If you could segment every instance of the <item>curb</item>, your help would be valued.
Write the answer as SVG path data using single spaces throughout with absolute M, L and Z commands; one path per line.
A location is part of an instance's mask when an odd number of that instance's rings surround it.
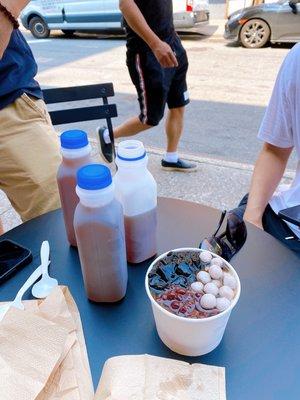
M 254 170 L 254 165 L 245 163 L 240 163 L 236 162 L 199 156 L 195 154 L 188 153 L 184 153 L 180 152 L 180 154 L 185 160 L 196 162 L 196 163 L 230 169 L 238 170 L 252 173 Z M 145 146 L 148 153 L 157 156 L 163 156 L 165 153 L 165 151 L 159 148 Z M 295 174 L 293 170 L 286 170 L 283 176 L 283 178 L 289 179 L 293 179 Z M 96 146 L 98 146 L 98 142 L 97 139 L 91 138 L 90 141 L 92 143 Z M 116 148 L 118 145 L 116 143 Z

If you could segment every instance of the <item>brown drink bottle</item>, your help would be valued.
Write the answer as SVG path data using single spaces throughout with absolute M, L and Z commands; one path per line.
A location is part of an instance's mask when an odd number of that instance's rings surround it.
M 76 191 L 80 199 L 75 212 L 74 222 L 79 254 L 87 297 L 91 300 L 97 302 L 115 302 L 120 300 L 125 296 L 126 292 L 128 276 L 127 271 L 124 220 L 122 205 L 115 199 L 114 188 L 110 171 L 106 166 L 99 164 L 93 164 L 84 167 L 79 170 L 77 176 L 77 186 Z
M 76 193 L 76 175 L 78 170 L 83 166 L 92 163 L 91 152 L 91 147 L 89 144 L 87 134 L 83 131 L 75 130 L 64 131 L 60 137 L 61 144 L 62 162 L 58 170 L 57 177 L 57 181 L 61 202 L 67 236 L 70 245 L 77 246 L 73 223 L 75 210 L 78 203 L 79 199 Z

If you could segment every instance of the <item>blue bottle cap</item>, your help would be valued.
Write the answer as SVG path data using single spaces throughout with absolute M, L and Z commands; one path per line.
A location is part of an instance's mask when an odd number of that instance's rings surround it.
M 77 184 L 81 189 L 90 190 L 97 190 L 105 188 L 112 184 L 112 178 L 110 170 L 105 165 L 99 164 L 91 164 L 83 167 L 78 170 L 77 175 Z
M 89 144 L 88 140 L 87 133 L 81 130 L 70 130 L 63 132 L 60 137 L 61 147 L 67 149 L 79 149 L 84 147 L 88 145 Z

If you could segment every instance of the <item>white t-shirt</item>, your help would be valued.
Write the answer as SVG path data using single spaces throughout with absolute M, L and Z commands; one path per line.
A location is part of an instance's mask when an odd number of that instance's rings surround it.
M 300 44 L 296 44 L 288 54 L 284 61 L 277 78 L 270 101 L 259 131 L 258 138 L 263 141 L 281 148 L 287 148 L 294 147 L 297 153 L 298 163 L 295 178 L 291 186 L 279 186 L 271 199 L 269 203 L 276 214 L 283 209 L 295 206 L 300 204 Z M 300 238 L 300 229 L 292 224 L 288 224 L 295 234 Z

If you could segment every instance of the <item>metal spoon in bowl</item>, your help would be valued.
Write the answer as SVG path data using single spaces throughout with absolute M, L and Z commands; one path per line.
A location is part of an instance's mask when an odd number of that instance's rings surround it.
M 41 280 L 34 285 L 32 289 L 32 295 L 36 298 L 41 298 L 39 299 L 45 298 L 50 294 L 54 287 L 58 286 L 58 281 L 55 279 L 50 277 L 48 271 L 48 265 L 50 264 L 49 260 L 50 250 L 49 241 L 43 241 L 41 248 L 41 262 L 42 276 Z

